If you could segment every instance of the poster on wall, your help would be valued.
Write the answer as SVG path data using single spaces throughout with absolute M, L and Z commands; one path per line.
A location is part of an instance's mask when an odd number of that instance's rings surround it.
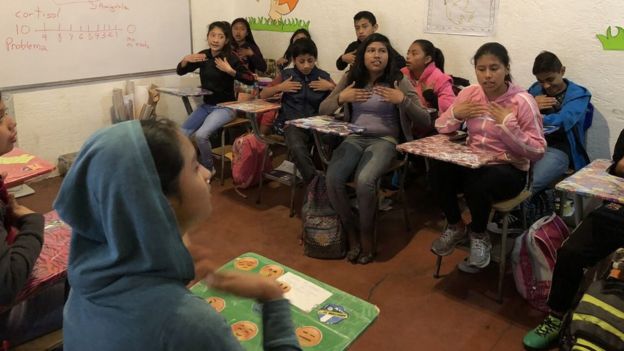
M 302 19 L 290 17 L 285 19 L 296 7 L 299 0 L 270 0 L 267 2 L 268 8 L 268 16 L 250 17 L 247 18 L 248 21 L 252 30 L 264 31 L 287 32 L 293 32 L 300 28 L 309 29 L 310 21 L 306 21 Z
M 489 36 L 494 34 L 495 14 L 499 0 L 429 0 L 427 19 L 425 32 L 477 36 Z

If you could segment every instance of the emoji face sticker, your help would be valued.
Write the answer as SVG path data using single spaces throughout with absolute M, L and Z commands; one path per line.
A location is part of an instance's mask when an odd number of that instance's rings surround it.
M 287 283 L 286 282 L 278 281 L 278 284 L 279 286 L 285 294 L 291 290 L 291 286 Z
M 305 327 L 300 327 L 296 329 L 296 335 L 301 346 L 304 347 L 312 347 L 317 345 L 321 343 L 322 337 L 322 332 L 318 329 L 312 326 L 303 326 Z
M 240 341 L 247 341 L 252 339 L 256 336 L 258 332 L 258 328 L 256 324 L 252 322 L 248 321 L 240 321 L 235 323 L 231 327 L 232 331 L 235 337 Z
M 270 264 L 263 266 L 260 271 L 260 275 L 270 278 L 276 279 L 278 277 L 284 274 L 284 269 L 281 267 L 276 265 Z
M 235 263 L 234 264 L 235 268 L 241 270 L 245 271 L 249 271 L 257 267 L 259 263 L 257 259 L 252 257 L 239 257 L 241 258 L 237 258 Z
M 220 313 L 224 309 L 226 304 L 225 300 L 219 297 L 212 296 L 205 299 L 205 301 L 213 307 L 216 311 Z

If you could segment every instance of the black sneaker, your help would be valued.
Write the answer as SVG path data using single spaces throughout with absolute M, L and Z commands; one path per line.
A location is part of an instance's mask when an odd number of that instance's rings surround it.
M 524 230 L 521 219 L 514 213 L 510 213 L 508 216 L 508 234 L 521 234 Z M 488 223 L 487 230 L 493 233 L 502 234 L 503 222 L 503 217 L 496 213 L 494 217 L 492 222 Z

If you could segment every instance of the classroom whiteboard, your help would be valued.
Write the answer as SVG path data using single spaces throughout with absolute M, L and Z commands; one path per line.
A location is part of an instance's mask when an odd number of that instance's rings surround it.
M 168 70 L 174 69 L 184 55 L 191 53 L 190 0 L 0 0 L 0 39 L 3 47 L 0 51 L 0 88 L 20 87 L 75 80 Z

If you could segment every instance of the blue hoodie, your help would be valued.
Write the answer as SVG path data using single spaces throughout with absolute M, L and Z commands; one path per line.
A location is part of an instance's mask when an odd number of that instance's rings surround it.
M 194 276 L 194 266 L 190 255 L 182 241 L 173 211 L 161 190 L 160 183 L 150 151 L 138 121 L 129 121 L 97 132 L 83 146 L 74 164 L 64 180 L 54 206 L 62 219 L 73 228 L 68 271 L 71 289 L 64 313 L 64 350 L 242 350 L 222 316 L 201 299 L 191 294 L 185 286 Z M 279 300 L 264 304 L 264 343 L 275 348 L 286 349 L 297 342 L 292 329 L 288 300 Z M 281 331 L 270 328 L 267 324 L 287 330 Z M 287 321 L 285 328 L 282 319 Z
M 564 128 L 569 145 L 573 164 L 571 165 L 576 170 L 583 168 L 589 161 L 586 156 L 585 145 L 585 136 L 584 123 L 590 105 L 591 93 L 585 88 L 574 83 L 574 82 L 564 79 L 567 85 L 566 93 L 560 111 L 555 113 L 544 115 L 543 125 Z M 536 82 L 527 90 L 532 96 L 546 95 L 540 84 Z M 580 146 L 577 142 L 574 133 L 577 133 Z M 592 109 L 589 113 L 593 113 Z

